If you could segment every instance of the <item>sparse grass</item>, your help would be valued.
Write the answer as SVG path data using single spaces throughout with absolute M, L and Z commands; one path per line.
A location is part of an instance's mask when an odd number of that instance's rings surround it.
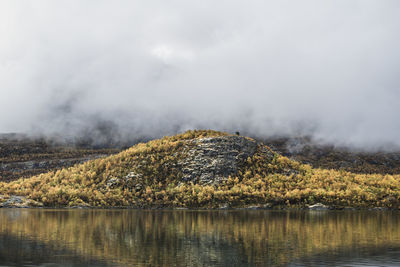
M 24 139 L 13 139 L 9 140 L 4 138 L 0 140 L 0 162 L 1 166 L 0 171 L 0 181 L 7 181 L 7 182 L 21 178 L 27 178 L 54 170 L 60 169 L 80 163 L 90 158 L 109 155 L 117 153 L 122 150 L 117 148 L 111 149 L 86 148 L 76 147 L 70 144 L 53 144 L 49 141 L 38 139 L 38 140 L 26 138 Z
M 315 168 L 330 169 L 343 170 L 355 173 L 367 173 L 371 174 L 375 173 L 386 174 L 400 174 L 400 152 L 370 151 L 363 151 L 342 147 L 335 147 L 331 145 L 318 144 L 317 142 L 313 142 L 310 138 L 305 137 L 301 138 L 272 138 L 266 139 L 260 138 L 256 138 L 272 148 L 281 154 L 303 163 L 310 164 Z M 293 150 L 291 149 L 296 141 L 300 145 Z
M 184 183 L 179 179 L 183 176 L 179 168 L 174 167 L 178 160 L 185 157 L 185 152 L 190 144 L 187 140 L 204 137 L 229 135 L 225 133 L 210 131 L 188 131 L 186 133 L 138 144 L 118 154 L 105 158 L 90 161 L 80 165 L 8 183 L 0 183 L 0 194 L 21 195 L 40 202 L 47 206 L 66 206 L 87 205 L 99 207 L 114 206 L 158 207 L 192 207 L 215 208 L 225 203 L 235 207 L 244 207 L 250 205 L 270 203 L 292 207 L 299 207 L 318 202 L 339 207 L 349 206 L 358 207 L 379 207 L 398 208 L 400 201 L 400 175 L 364 174 L 356 174 L 344 171 L 315 169 L 287 158 L 275 153 L 272 161 L 261 152 L 262 144 L 257 151 L 239 171 L 237 177 L 231 177 L 225 182 L 215 185 L 205 185 Z M 128 181 L 123 178 L 133 171 L 137 176 Z M 113 178 L 119 182 L 114 186 L 108 186 L 107 183 Z

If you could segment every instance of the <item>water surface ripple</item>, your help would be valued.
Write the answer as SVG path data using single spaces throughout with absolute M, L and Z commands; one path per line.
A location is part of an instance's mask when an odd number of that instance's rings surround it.
M 215 211 L 163 210 L 146 210 L 36 209 L 0 209 L 0 265 L 5 266 L 96 266 L 323 266 L 400 266 L 400 212 L 369 211 L 271 211 L 249 210 Z

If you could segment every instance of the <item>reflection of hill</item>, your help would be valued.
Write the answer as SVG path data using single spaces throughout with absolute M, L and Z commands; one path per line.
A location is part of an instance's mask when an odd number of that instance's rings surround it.
M 335 249 L 330 252 L 323 252 L 306 256 L 296 260 L 289 265 L 292 266 L 342 266 L 400 266 L 400 246 L 398 245 L 385 245 L 381 246 L 377 245 L 363 246 L 353 246 L 340 249 Z
M 0 260 L 1 266 L 46 266 L 40 264 L 49 263 L 53 263 L 57 262 L 57 266 L 107 266 L 107 263 L 100 260 L 87 258 L 83 257 L 78 254 L 74 253 L 63 244 L 60 242 L 44 241 L 32 239 L 27 239 L 25 236 L 2 233 L 0 235 Z
M 356 248 L 363 247 L 373 250 L 389 246 L 400 246 L 399 216 L 394 213 L 352 212 L 307 213 L 303 212 L 232 211 L 152 211 L 130 210 L 0 210 L 0 232 L 46 243 L 58 243 L 84 258 L 103 258 L 110 262 L 119 262 L 125 264 L 147 265 L 151 264 L 169 266 L 175 264 L 179 266 L 234 265 L 240 263 L 264 263 L 282 265 L 291 261 L 320 253 L 329 256 L 339 252 L 344 249 L 359 256 L 360 251 Z

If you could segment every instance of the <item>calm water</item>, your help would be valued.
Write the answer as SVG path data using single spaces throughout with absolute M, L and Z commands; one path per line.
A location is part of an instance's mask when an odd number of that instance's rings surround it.
M 56 210 L 34 209 L 0 209 L 0 266 L 7 266 L 142 266 L 322 266 L 400 266 L 400 212 L 366 212 L 342 211 L 332 212 L 222 211 L 154 211 L 132 210 Z

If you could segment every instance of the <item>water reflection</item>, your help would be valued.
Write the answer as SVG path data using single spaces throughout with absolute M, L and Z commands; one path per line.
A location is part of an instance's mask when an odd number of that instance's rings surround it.
M 54 263 L 69 265 L 95 265 L 172 266 L 305 266 L 326 264 L 339 265 L 354 262 L 357 258 L 366 262 L 382 262 L 378 265 L 400 265 L 400 240 L 399 213 L 389 212 L 289 212 L 263 211 L 156 211 L 130 210 L 53 210 L 31 209 L 0 209 L 0 264 L 12 265 Z

